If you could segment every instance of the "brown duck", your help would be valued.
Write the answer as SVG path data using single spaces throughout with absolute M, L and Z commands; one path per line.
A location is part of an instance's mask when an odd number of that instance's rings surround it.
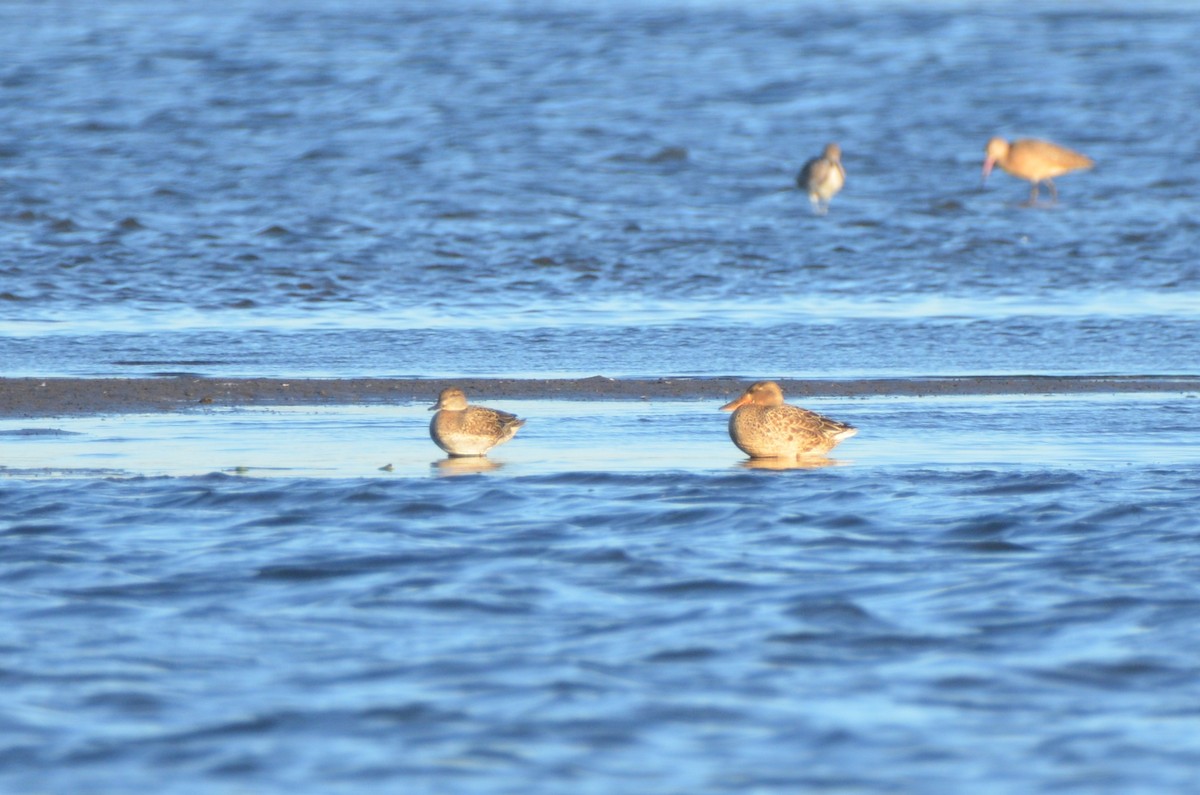
M 483 456 L 490 449 L 511 439 L 525 421 L 509 413 L 481 406 L 469 405 L 463 390 L 457 387 L 449 387 L 441 391 L 437 403 L 429 409 L 437 412 L 430 423 L 430 435 L 434 442 L 452 457 Z
M 782 389 L 775 381 L 762 381 L 753 384 L 737 399 L 723 406 L 722 410 L 733 412 L 729 424 L 730 437 L 736 446 L 752 458 L 796 458 L 824 455 L 843 440 L 857 434 L 857 428 L 799 407 L 785 404 Z

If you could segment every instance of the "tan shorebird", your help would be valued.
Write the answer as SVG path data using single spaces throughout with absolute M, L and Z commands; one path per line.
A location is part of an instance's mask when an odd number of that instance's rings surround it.
M 837 143 L 829 143 L 825 148 L 822 156 L 810 159 L 802 168 L 796 179 L 797 187 L 806 192 L 815 214 L 822 215 L 827 214 L 831 198 L 841 190 L 845 182 L 845 171 L 841 161 L 841 149 Z
M 1021 139 L 1010 143 L 1001 137 L 992 137 L 986 147 L 986 157 L 983 167 L 983 178 L 984 182 L 996 165 L 1012 176 L 1030 181 L 1032 186 L 1028 204 L 1032 205 L 1037 201 L 1039 183 L 1045 183 L 1050 190 L 1053 201 L 1057 201 L 1057 191 L 1051 179 L 1071 171 L 1090 168 L 1095 164 L 1091 158 L 1051 142 L 1037 139 Z
M 798 458 L 823 455 L 842 441 L 856 434 L 857 428 L 799 407 L 785 404 L 782 389 L 775 381 L 761 381 L 753 384 L 737 399 L 721 407 L 721 411 L 733 411 L 729 424 L 730 437 L 736 446 L 752 458 Z
M 434 442 L 452 457 L 483 456 L 492 448 L 511 439 L 525 422 L 512 414 L 483 406 L 469 405 L 463 390 L 457 387 L 449 387 L 441 391 L 437 403 L 428 410 L 437 411 L 430 424 L 430 435 Z

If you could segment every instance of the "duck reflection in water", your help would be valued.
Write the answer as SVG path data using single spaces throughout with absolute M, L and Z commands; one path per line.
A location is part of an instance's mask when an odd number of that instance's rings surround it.
M 741 467 L 748 469 L 774 470 L 819 469 L 829 467 L 844 466 L 848 462 L 818 455 L 793 458 L 749 458 L 738 462 Z
M 475 474 L 480 474 L 499 470 L 504 464 L 490 460 L 484 456 L 473 456 L 467 457 L 460 456 L 456 457 L 449 457 L 432 462 L 430 466 L 440 476 L 448 477 Z

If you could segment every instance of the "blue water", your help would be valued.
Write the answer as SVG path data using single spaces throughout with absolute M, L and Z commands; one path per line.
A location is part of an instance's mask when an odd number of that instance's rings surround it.
M 8 523 L 0 547 L 5 576 L 3 783 L 13 792 L 233 791 L 608 792 L 618 786 L 641 792 L 947 791 L 1186 792 L 1193 785 L 1200 751 L 1195 512 L 1200 465 L 1098 471 L 1050 469 L 832 468 L 814 472 L 582 473 L 503 478 L 278 481 L 215 475 L 177 479 L 4 482 L 0 498 Z
M 1190 130 L 1199 96 L 1198 20 L 1188 6 L 945 4 L 626 3 L 440 4 L 225 1 L 203 8 L 122 0 L 111 3 L 9 3 L 0 10 L 0 98 L 12 111 L 0 133 L 0 360 L 10 374 L 144 374 L 178 361 L 201 373 L 358 374 L 504 372 L 631 375 L 743 373 L 1193 372 L 1200 338 L 1200 274 L 1193 253 L 1199 227 L 1189 202 L 1200 187 L 1200 162 Z M 1096 170 L 1062 177 L 1056 208 L 1023 209 L 1028 186 L 1000 173 L 980 188 L 984 143 L 994 135 L 1049 137 L 1093 156 Z M 798 191 L 780 191 L 828 139 L 842 143 L 849 183 L 828 217 L 814 218 Z
M 0 790 L 19 792 L 789 793 L 793 792 L 1186 793 L 1200 777 L 1197 565 L 1200 399 L 1172 391 L 1149 394 L 824 398 L 805 404 L 861 428 L 825 468 L 779 471 L 749 467 L 729 441 L 718 405 L 691 399 L 491 401 L 528 422 L 484 467 L 447 466 L 426 436 L 427 402 L 0 419 Z M 1200 106 L 1200 19 L 1188 4 L 598 2 L 437 3 L 229 0 L 203 4 L 65 2 L 0 4 L 0 376 L 564 376 L 915 377 L 994 374 L 1196 375 L 1200 335 L 1195 109 Z M 1027 185 L 1000 173 L 979 185 L 984 143 L 993 135 L 1047 137 L 1093 156 L 1097 168 L 1058 179 L 1058 205 L 1026 208 Z M 842 146 L 849 182 L 823 218 L 789 184 L 802 162 L 834 139 Z

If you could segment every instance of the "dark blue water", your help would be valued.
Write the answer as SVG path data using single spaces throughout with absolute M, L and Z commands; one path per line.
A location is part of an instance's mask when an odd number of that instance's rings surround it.
M 164 362 L 195 362 L 195 371 L 350 374 L 517 372 L 641 374 L 742 372 L 925 374 L 981 371 L 1193 372 L 1199 338 L 1200 272 L 1193 256 L 1199 229 L 1189 202 L 1200 187 L 1200 160 L 1193 139 L 1200 22 L 1188 6 L 1053 5 L 1027 11 L 1004 4 L 770 4 L 757 8 L 730 3 L 447 3 L 222 2 L 195 8 L 130 0 L 108 3 L 7 4 L 0 12 L 0 100 L 11 110 L 0 134 L 0 358 L 9 373 L 146 374 Z M 994 135 L 1049 137 L 1095 157 L 1095 171 L 1062 177 L 1057 208 L 1022 209 L 1028 186 L 1000 173 L 980 189 L 983 145 Z M 850 181 L 827 218 L 813 218 L 799 192 L 779 191 L 828 139 L 841 142 Z
M 2 483 L 0 504 L 9 520 L 0 544 L 5 587 L 3 783 L 12 792 L 224 791 L 589 792 L 871 791 L 1184 792 L 1191 788 L 1200 751 L 1195 509 L 1200 468 L 1110 471 L 869 469 L 638 475 L 567 473 L 534 477 L 372 481 L 201 478 Z
M 0 789 L 15 792 L 789 793 L 793 792 L 1186 793 L 1200 777 L 1200 672 L 1197 668 L 1200 406 L 1194 394 L 1153 395 L 826 399 L 811 405 L 861 428 L 828 468 L 750 470 L 725 436 L 723 415 L 706 402 L 509 401 L 529 424 L 474 473 L 443 466 L 425 432 L 425 404 L 0 419 Z M 1200 19 L 1189 5 L 1058 4 L 422 3 L 232 0 L 199 5 L 65 2 L 0 4 L 0 376 L 199 374 L 214 376 L 578 376 L 911 377 L 984 374 L 1196 374 L 1200 346 L 1197 196 Z M 980 188 L 983 146 L 991 135 L 1046 137 L 1089 154 L 1098 167 L 1060 178 L 1057 206 L 1023 208 L 1028 186 L 1001 173 Z M 843 148 L 849 182 L 822 219 L 788 186 L 801 163 L 834 139 Z

